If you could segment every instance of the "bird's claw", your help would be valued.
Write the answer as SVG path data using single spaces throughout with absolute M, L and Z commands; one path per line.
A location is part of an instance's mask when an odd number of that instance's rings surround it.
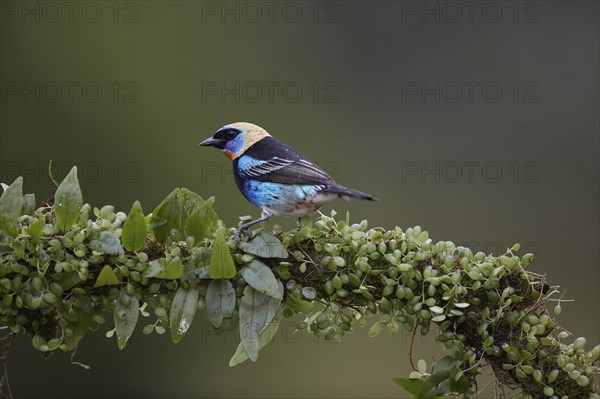
M 241 239 L 243 235 L 251 236 L 252 234 L 252 232 L 246 228 L 242 227 L 236 231 L 233 237 L 234 240 L 239 242 Z

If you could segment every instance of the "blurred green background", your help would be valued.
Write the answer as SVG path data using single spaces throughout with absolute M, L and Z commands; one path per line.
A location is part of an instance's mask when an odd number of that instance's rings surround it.
M 259 214 L 236 190 L 228 160 L 216 151 L 196 145 L 228 122 L 247 121 L 257 123 L 325 168 L 342 183 L 378 196 L 380 203 L 338 202 L 324 210 L 350 211 L 354 221 L 367 218 L 372 226 L 423 226 L 434 240 L 450 240 L 495 254 L 519 241 L 524 251 L 537 253 L 532 269 L 548 275 L 549 283 L 560 285 L 575 302 L 564 305 L 559 320 L 577 336 L 587 336 L 590 347 L 599 343 L 599 110 L 598 2 L 585 1 L 452 3 L 373 1 L 325 2 L 145 1 L 49 2 L 1 0 L 0 181 L 8 183 L 23 174 L 27 191 L 42 199 L 51 195 L 46 170 L 51 159 L 58 179 L 74 164 L 79 166 L 84 199 L 96 207 L 109 203 L 126 212 L 137 198 L 147 213 L 176 186 L 184 186 L 205 196 L 216 195 L 216 212 L 232 226 L 240 215 Z M 293 332 L 293 324 L 284 325 L 272 344 L 261 351 L 259 362 L 230 368 L 227 364 L 238 343 L 235 333 L 217 336 L 199 319 L 183 341 L 175 346 L 168 337 L 135 335 L 124 352 L 102 334 L 109 328 L 83 340 L 76 360 L 93 365 L 89 372 L 69 364 L 68 354 L 60 353 L 45 361 L 25 338 L 18 338 L 11 349 L 9 371 L 14 394 L 19 398 L 120 397 L 242 398 L 261 397 L 404 397 L 390 378 L 409 374 L 407 335 L 367 338 L 367 330 L 358 328 L 340 344 L 325 343 Z M 417 345 L 417 358 L 441 353 L 431 334 Z M 292 228 L 293 221 L 279 218 L 271 221 Z

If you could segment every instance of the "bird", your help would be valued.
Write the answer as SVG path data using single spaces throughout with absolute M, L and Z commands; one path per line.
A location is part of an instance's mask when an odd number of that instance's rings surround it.
M 348 199 L 351 197 L 363 200 L 376 201 L 377 199 L 366 193 L 346 187 L 338 183 L 326 172 L 303 155 L 288 145 L 270 135 L 266 130 L 254 124 L 246 122 L 237 122 L 223 126 L 211 137 L 198 144 L 202 146 L 214 147 L 222 151 L 233 163 L 233 176 L 238 189 L 249 202 L 261 210 L 261 217 L 240 226 L 234 237 L 239 240 L 241 234 L 249 234 L 249 227 L 267 220 L 273 216 L 297 217 L 298 227 L 302 217 L 315 212 L 325 204 L 338 198 Z

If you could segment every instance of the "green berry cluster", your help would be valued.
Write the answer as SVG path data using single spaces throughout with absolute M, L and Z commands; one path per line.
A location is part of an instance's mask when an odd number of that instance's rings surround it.
M 492 364 L 499 379 L 508 385 L 521 387 L 524 397 L 596 398 L 599 390 L 592 380 L 598 375 L 599 345 L 588 351 L 584 350 L 585 338 L 577 338 L 567 346 L 563 341 L 571 336 L 560 328 L 545 305 L 556 300 L 555 313 L 560 313 L 560 298 L 553 298 L 560 291 L 547 285 L 543 277 L 524 269 L 534 259 L 532 254 L 516 255 L 520 248 L 518 243 L 499 256 L 476 253 L 448 241 L 433 242 L 420 227 L 388 230 L 369 228 L 366 221 L 357 224 L 335 219 L 333 212 L 331 217 L 324 215 L 312 225 L 305 225 L 300 230 L 280 234 L 286 248 L 298 248 L 293 252 L 296 262 L 306 266 L 293 274 L 293 289 L 288 293 L 300 300 L 298 286 L 314 290 L 326 308 L 314 312 L 299 326 L 328 339 L 338 340 L 351 329 L 353 320 L 364 326 L 367 317 L 373 316 L 379 319 L 370 327 L 369 336 L 377 336 L 384 328 L 393 335 L 401 328 L 427 335 L 436 324 L 436 338 L 451 354 L 452 366 L 433 374 L 424 370 L 415 372 L 412 377 L 431 382 L 440 393 L 473 394 L 475 377 L 484 363 Z

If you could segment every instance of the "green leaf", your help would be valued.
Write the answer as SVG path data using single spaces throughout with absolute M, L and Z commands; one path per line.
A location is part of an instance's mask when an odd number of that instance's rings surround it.
M 183 196 L 183 206 L 185 211 L 188 216 L 201 206 L 205 201 L 200 195 L 185 188 L 181 188 L 181 192 Z
M 151 324 L 144 326 L 142 330 L 143 334 L 147 335 L 152 333 L 154 331 L 154 327 L 156 327 L 152 324 Z
M 420 390 L 424 380 L 418 379 L 411 379 L 400 377 L 396 377 L 392 379 L 393 382 L 401 387 L 406 391 L 412 395 L 413 395 L 413 398 L 417 398 Z
M 239 242 L 239 248 L 245 252 L 255 255 L 262 258 L 287 258 L 289 255 L 281 241 L 271 233 L 265 230 L 260 230 L 253 239 L 247 242 Z
M 198 287 L 192 287 L 188 289 L 180 287 L 174 297 L 172 303 L 170 313 L 171 332 L 173 343 L 179 343 L 193 322 L 195 313 L 198 305 L 199 291 Z
M 121 238 L 124 248 L 131 252 L 135 252 L 141 249 L 145 243 L 148 230 L 146 224 L 142 208 L 139 201 L 135 201 L 125 221 L 123 226 Z
M 220 279 L 211 281 L 207 289 L 206 296 L 206 304 L 207 316 L 209 320 L 215 328 L 221 327 L 223 319 L 231 317 L 234 311 L 236 302 L 236 294 L 232 284 L 228 279 Z
M 111 255 L 119 255 L 124 253 L 124 252 L 118 237 L 113 233 L 109 231 L 101 231 L 99 237 L 90 241 L 89 246 L 90 249 L 106 254 Z
M 163 243 L 166 241 L 169 236 L 172 229 L 179 229 L 181 225 L 182 207 L 182 196 L 180 188 L 176 188 L 155 208 L 150 219 L 149 228 L 152 235 L 158 242 Z
M 260 334 L 269 324 L 273 319 L 280 307 L 281 300 L 277 299 L 271 298 L 255 290 L 249 284 L 244 290 L 239 308 L 240 332 L 241 342 L 250 359 L 256 362 L 258 355 L 258 351 L 260 347 L 259 340 Z M 283 292 L 283 286 L 280 282 L 280 288 Z
M 136 296 L 129 296 L 126 291 L 126 288 L 123 288 L 117 301 L 114 313 L 114 320 L 117 339 L 119 349 L 123 350 L 125 347 L 128 340 L 132 334 L 138 321 L 139 313 L 139 302 Z
M 450 356 L 446 356 L 436 361 L 435 365 L 434 363 L 433 373 L 445 373 L 449 375 L 452 369 L 455 364 L 455 360 Z
M 77 167 L 73 165 L 73 167 L 65 178 L 58 187 L 54 197 L 54 203 L 56 219 L 56 223 L 60 230 L 64 232 L 70 229 L 72 225 L 78 221 L 80 209 L 83 204 L 82 192 L 81 191 L 77 175 Z
M 69 328 L 73 331 L 73 334 L 69 336 L 65 336 L 64 345 L 64 350 L 69 351 L 74 349 L 89 330 L 89 327 L 92 320 L 92 316 L 85 313 L 81 312 L 77 314 L 78 316 L 77 321 L 72 323 L 68 324 Z
M 183 265 L 179 257 L 175 257 L 166 263 L 164 270 L 156 276 L 156 278 L 163 279 L 169 279 L 173 280 L 179 278 L 183 272 Z
M 450 379 L 450 384 L 449 391 L 455 393 L 460 393 L 465 394 L 469 393 L 470 385 L 467 379 L 464 375 L 461 374 L 457 381 L 454 377 Z
M 161 259 L 157 259 L 150 261 L 147 267 L 144 271 L 142 275 L 147 278 L 151 278 L 155 277 L 163 271 L 167 263 L 168 263 L 166 259 L 160 258 Z
M 23 197 L 23 203 L 21 211 L 21 215 L 31 215 L 35 210 L 36 209 L 35 196 L 34 194 L 25 194 Z
M 116 285 L 120 283 L 120 282 L 111 266 L 105 265 L 100 272 L 92 288 L 96 288 L 108 285 Z
M 234 262 L 222 230 L 219 230 L 216 235 L 214 242 L 213 250 L 210 261 L 209 270 L 209 274 L 210 278 L 214 279 L 233 278 L 236 274 L 236 270 Z
M 185 223 L 184 232 L 186 237 L 193 236 L 196 243 L 201 243 L 206 236 L 212 234 L 217 228 L 218 217 L 213 208 L 215 197 L 211 197 L 205 201 L 189 215 Z
M 445 398 L 448 391 L 446 384 L 441 383 L 449 380 L 442 380 L 440 383 L 436 384 L 430 381 L 431 376 L 424 381 L 418 394 L 417 399 L 441 399 Z
M 446 396 L 445 394 L 449 391 L 451 382 L 450 380 L 451 372 L 455 364 L 454 358 L 446 356 L 435 363 L 432 374 L 424 381 L 419 393 L 418 399 L 435 399 Z M 419 369 L 421 371 L 420 366 Z
M 417 362 L 417 368 L 419 372 L 424 373 L 427 371 L 427 366 L 425 360 L 421 359 L 420 358 Z
M 279 291 L 279 284 L 270 268 L 260 261 L 254 258 L 247 267 L 242 268 L 241 273 L 245 281 L 256 290 L 266 295 L 276 299 L 283 299 L 283 293 Z
M 183 265 L 179 257 L 175 257 L 171 259 L 162 258 L 151 261 L 146 269 L 143 274 L 143 276 L 149 278 L 168 279 L 172 280 L 177 279 L 182 276 L 183 270 Z
M 86 228 L 89 217 L 90 212 L 92 209 L 90 205 L 91 204 L 86 203 L 81 207 L 79 217 L 77 222 L 77 226 L 80 228 Z
M 81 282 L 81 278 L 80 278 L 78 273 L 56 273 L 54 279 L 54 281 L 59 284 L 64 291 L 67 291 L 71 289 Z
M 435 379 L 448 386 L 448 391 L 455 393 L 468 393 L 469 391 L 470 385 L 467 379 L 462 372 L 457 361 L 451 356 L 445 356 L 435 363 L 432 376 L 436 376 Z
M 184 272 L 181 277 L 181 279 L 193 280 L 202 279 L 210 279 L 208 272 L 211 255 L 211 253 L 207 251 L 202 250 L 202 251 L 193 252 L 191 256 L 188 258 L 188 262 L 184 266 Z
M 368 332 L 369 337 L 376 337 L 381 332 L 383 325 L 384 324 L 380 321 L 378 321 L 372 325 Z
M 18 232 L 18 221 L 23 205 L 24 200 L 23 198 L 22 189 L 23 177 L 18 177 L 9 187 L 5 189 L 0 198 L 0 230 L 11 236 L 16 236 Z
M 262 349 L 262 348 L 272 340 L 276 333 L 280 324 L 283 312 L 279 311 L 267 327 L 260 333 L 259 340 L 258 350 Z M 230 360 L 229 366 L 232 367 L 243 362 L 249 358 L 248 354 L 244 348 L 243 344 L 239 343 L 237 349 L 235 353 Z
M 43 228 L 45 225 L 45 218 L 42 216 L 38 216 L 38 219 L 25 228 L 24 229 L 25 233 L 31 237 L 33 243 L 38 244 L 41 242 L 40 239 L 42 235 Z
M 307 314 L 311 311 L 313 307 L 313 303 L 287 294 L 286 301 L 286 305 L 296 312 Z
M 430 311 L 437 314 L 442 314 L 444 313 L 444 309 L 438 306 L 433 306 L 429 308 Z

